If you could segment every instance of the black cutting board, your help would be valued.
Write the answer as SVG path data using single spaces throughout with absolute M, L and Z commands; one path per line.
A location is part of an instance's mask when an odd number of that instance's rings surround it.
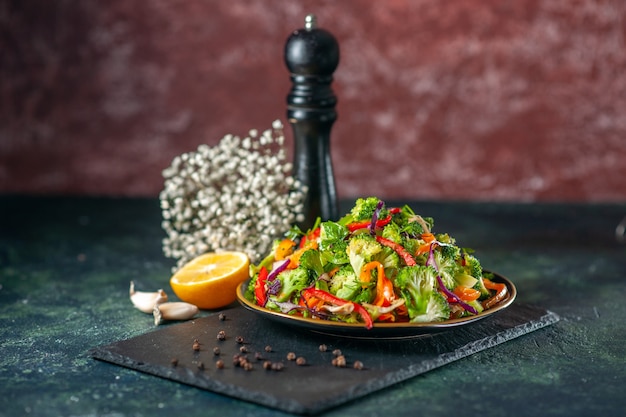
M 238 307 L 223 311 L 224 321 L 216 314 L 178 324 L 164 326 L 153 332 L 92 349 L 90 353 L 94 358 L 157 376 L 288 412 L 299 414 L 315 414 L 483 350 L 559 321 L 556 314 L 531 305 L 515 304 L 509 308 L 483 320 L 453 329 L 416 338 L 399 340 L 365 340 L 344 338 L 316 333 L 267 320 L 248 310 Z M 234 365 L 233 357 L 241 352 L 242 345 L 252 366 L 250 370 Z M 335 349 L 340 349 L 346 360 L 346 367 L 342 368 L 332 365 Z M 262 366 L 265 361 L 283 364 L 282 371 L 267 370 Z M 306 365 L 298 365 L 287 357 L 290 352 L 305 359 Z M 224 363 L 224 368 L 219 370 L 215 363 L 220 358 Z M 217 335 L 222 329 L 227 337 L 221 342 Z M 355 361 L 363 363 L 363 369 L 354 369 Z M 199 343 L 199 350 L 193 350 L 196 339 Z M 327 346 L 326 352 L 319 351 L 322 344 Z M 220 352 L 218 356 L 213 352 L 216 346 Z M 270 353 L 265 350 L 266 346 L 272 347 Z

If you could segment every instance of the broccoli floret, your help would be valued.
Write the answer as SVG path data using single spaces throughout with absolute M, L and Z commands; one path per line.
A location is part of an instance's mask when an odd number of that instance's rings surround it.
M 355 274 L 359 275 L 362 268 L 366 263 L 372 261 L 376 255 L 382 251 L 383 246 L 377 242 L 375 238 L 366 233 L 362 233 L 356 235 L 351 238 L 347 246 L 346 251 L 350 264 L 354 270 Z
M 256 274 L 251 274 L 251 278 L 248 284 L 244 295 L 246 299 L 253 302 L 254 303 L 256 302 L 255 289 L 256 282 L 258 278 L 258 274 L 254 273 Z
M 453 237 L 446 233 L 435 234 L 436 239 L 440 242 L 445 243 L 451 245 L 455 245 L 456 241 Z M 460 248 L 456 247 L 459 251 L 460 251 Z
M 298 293 L 311 284 L 311 280 L 307 269 L 299 265 L 297 268 L 281 272 L 277 277 L 281 282 L 281 290 L 277 297 L 277 301 L 282 302 L 289 300 L 294 293 Z
M 405 300 L 410 319 L 426 313 L 431 296 L 435 290 L 437 283 L 437 273 L 433 267 L 427 266 L 418 265 L 414 266 L 409 266 L 401 269 L 395 280 L 395 284 Z
M 333 244 L 332 250 L 325 250 L 321 252 L 321 259 L 323 264 L 326 265 L 330 264 L 337 265 L 343 265 L 349 263 L 349 259 L 347 253 L 347 247 L 348 243 L 345 241 L 338 241 Z
M 440 251 L 442 256 L 445 258 L 450 259 L 456 262 L 459 260 L 461 255 L 460 248 L 451 244 L 445 244 L 447 245 L 438 246 L 438 250 Z
M 357 294 L 361 288 L 361 283 L 359 279 L 352 269 L 351 265 L 344 265 L 331 277 L 329 291 L 337 296 L 337 297 L 348 300 L 352 300 Z
M 464 260 L 464 268 L 465 273 L 477 279 L 476 283 L 472 287 L 480 292 L 481 296 L 479 297 L 482 299 L 489 297 L 491 295 L 489 290 L 485 286 L 482 278 L 483 276 L 483 272 L 482 267 L 478 259 L 472 255 L 465 252 L 463 256 Z
M 420 247 L 424 242 L 421 240 L 413 238 L 407 238 L 403 240 L 402 246 L 411 254 L 415 254 Z M 421 262 L 416 257 L 416 262 L 418 262 L 418 264 L 424 264 L 425 262 L 426 257 L 428 256 L 428 252 L 423 256 L 423 262 Z
M 369 197 L 365 198 L 358 198 L 356 201 L 354 206 L 351 210 L 350 214 L 352 217 L 352 221 L 360 221 L 364 220 L 371 219 L 373 215 L 380 200 L 375 197 Z
M 414 221 L 410 221 L 406 223 L 405 223 L 403 227 L 401 228 L 401 232 L 404 233 L 409 236 L 415 238 L 419 237 L 421 234 L 425 232 L 424 228 L 420 222 Z
M 396 251 L 384 245 L 381 252 L 374 256 L 373 260 L 381 263 L 385 271 L 385 274 L 388 278 L 393 279 L 401 265 L 400 258 Z
M 481 264 L 478 259 L 472 255 L 466 254 L 464 256 L 466 273 L 476 278 L 481 278 L 483 273 Z
M 385 238 L 397 243 L 401 244 L 402 242 L 402 237 L 400 227 L 395 223 L 392 222 L 387 225 L 386 225 L 382 231 L 382 236 Z
M 450 306 L 445 297 L 440 292 L 433 291 L 426 307 L 426 312 L 411 318 L 410 322 L 433 322 L 447 320 L 450 316 Z
M 455 276 L 460 272 L 462 272 L 462 267 L 458 264 L 457 259 L 445 255 L 451 255 L 450 251 L 445 252 L 439 249 L 447 248 L 444 245 L 443 247 L 439 247 L 434 251 L 433 256 L 438 268 L 439 275 L 446 288 L 452 290 L 456 285 Z

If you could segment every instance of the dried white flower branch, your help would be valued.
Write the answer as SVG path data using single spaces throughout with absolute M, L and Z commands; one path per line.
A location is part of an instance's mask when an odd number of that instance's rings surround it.
M 252 129 L 244 139 L 228 134 L 214 147 L 200 145 L 197 150 L 175 157 L 170 166 L 163 171 L 164 185 L 160 198 L 163 219 L 162 226 L 168 236 L 163 241 L 163 251 L 166 256 L 178 260 L 174 271 L 201 253 L 235 250 L 247 253 L 252 262 L 256 262 L 270 250 L 274 241 L 279 238 L 295 223 L 304 221 L 303 204 L 307 189 L 291 176 L 292 164 L 286 160 L 282 122 L 275 120 L 271 128 L 258 135 L 258 131 Z

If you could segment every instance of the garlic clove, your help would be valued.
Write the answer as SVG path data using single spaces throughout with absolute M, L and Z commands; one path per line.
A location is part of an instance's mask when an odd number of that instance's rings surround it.
M 157 303 L 153 309 L 153 313 L 155 325 L 161 325 L 164 321 L 177 320 L 187 320 L 192 318 L 198 313 L 199 309 L 198 307 L 192 304 L 184 302 L 164 302 L 162 303 Z
M 134 283 L 135 282 L 131 281 L 129 291 L 130 299 L 134 306 L 141 311 L 148 314 L 153 312 L 154 306 L 158 303 L 162 303 L 167 301 L 168 297 L 166 293 L 161 289 L 155 292 L 150 292 L 136 291 L 134 287 Z

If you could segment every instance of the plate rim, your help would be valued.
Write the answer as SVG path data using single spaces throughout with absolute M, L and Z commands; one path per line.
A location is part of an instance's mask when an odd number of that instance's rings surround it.
M 494 276 L 494 281 L 504 283 L 508 290 L 508 297 L 495 306 L 476 315 L 438 322 L 413 323 L 409 322 L 393 323 L 375 323 L 371 329 L 367 329 L 362 323 L 345 323 L 337 321 L 325 320 L 298 316 L 267 309 L 253 303 L 245 297 L 245 290 L 251 279 L 247 279 L 237 286 L 236 296 L 239 303 L 244 307 L 264 317 L 292 325 L 306 328 L 311 331 L 342 336 L 346 333 L 360 333 L 373 337 L 378 337 L 383 333 L 407 333 L 419 336 L 426 333 L 450 329 L 477 321 L 491 316 L 496 313 L 509 307 L 517 297 L 517 289 L 511 280 L 498 273 L 484 270 Z

